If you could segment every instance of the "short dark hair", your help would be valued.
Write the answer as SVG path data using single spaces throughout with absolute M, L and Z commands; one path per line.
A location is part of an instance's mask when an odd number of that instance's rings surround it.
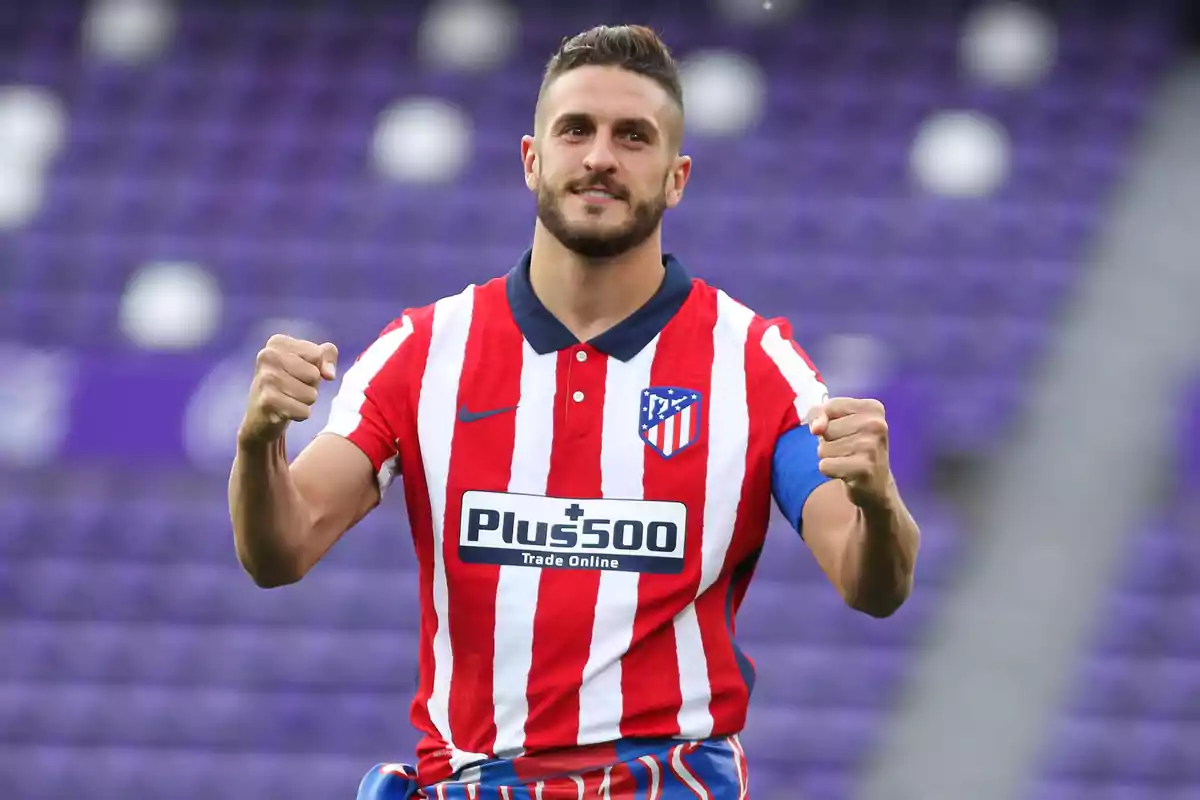
M 539 97 L 556 78 L 574 69 L 585 66 L 613 66 L 642 75 L 653 80 L 666 91 L 682 113 L 684 107 L 682 86 L 678 66 L 666 44 L 654 30 L 642 25 L 621 25 L 617 26 L 598 26 L 564 39 L 546 66 Z

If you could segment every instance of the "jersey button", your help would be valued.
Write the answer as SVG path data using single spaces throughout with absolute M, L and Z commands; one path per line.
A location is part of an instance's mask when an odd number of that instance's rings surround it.
M 576 354 L 577 361 L 581 362 L 585 362 L 588 357 L 587 353 L 583 350 L 579 350 Z
M 581 391 L 575 391 L 573 394 L 573 398 L 574 402 L 582 402 L 584 399 L 584 393 Z

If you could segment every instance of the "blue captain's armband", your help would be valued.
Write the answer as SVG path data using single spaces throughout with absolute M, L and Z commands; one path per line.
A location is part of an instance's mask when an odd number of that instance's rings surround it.
M 787 431 L 777 440 L 773 456 L 772 471 L 772 494 L 778 506 L 795 530 L 803 535 L 802 526 L 802 514 L 805 502 L 816 488 L 830 479 L 821 473 L 818 468 L 819 460 L 817 453 L 819 438 L 810 431 L 807 426 L 801 425 Z

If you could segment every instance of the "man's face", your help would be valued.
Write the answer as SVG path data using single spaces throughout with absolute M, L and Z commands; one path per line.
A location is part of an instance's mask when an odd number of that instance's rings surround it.
M 537 195 L 537 215 L 544 227 L 570 250 L 591 259 L 611 258 L 634 248 L 656 232 L 666 209 L 679 203 L 690 171 L 690 160 L 677 154 L 679 112 L 666 92 L 651 79 L 616 67 L 584 66 L 554 79 L 541 100 L 536 138 L 524 137 L 522 148 L 527 184 Z

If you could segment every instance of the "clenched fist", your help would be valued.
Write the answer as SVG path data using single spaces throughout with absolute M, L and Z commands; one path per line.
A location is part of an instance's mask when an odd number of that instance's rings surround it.
M 239 441 L 257 443 L 278 440 L 290 421 L 308 420 L 322 380 L 335 380 L 338 352 L 336 346 L 330 343 L 318 344 L 277 334 L 271 337 L 258 355 L 245 416 L 238 433 Z
M 884 498 L 890 489 L 892 481 L 888 450 L 888 428 L 883 404 L 873 399 L 833 398 L 811 410 L 807 418 L 810 431 L 821 439 L 818 447 L 819 469 L 826 476 L 842 480 L 849 490 L 853 500 L 860 505 Z

